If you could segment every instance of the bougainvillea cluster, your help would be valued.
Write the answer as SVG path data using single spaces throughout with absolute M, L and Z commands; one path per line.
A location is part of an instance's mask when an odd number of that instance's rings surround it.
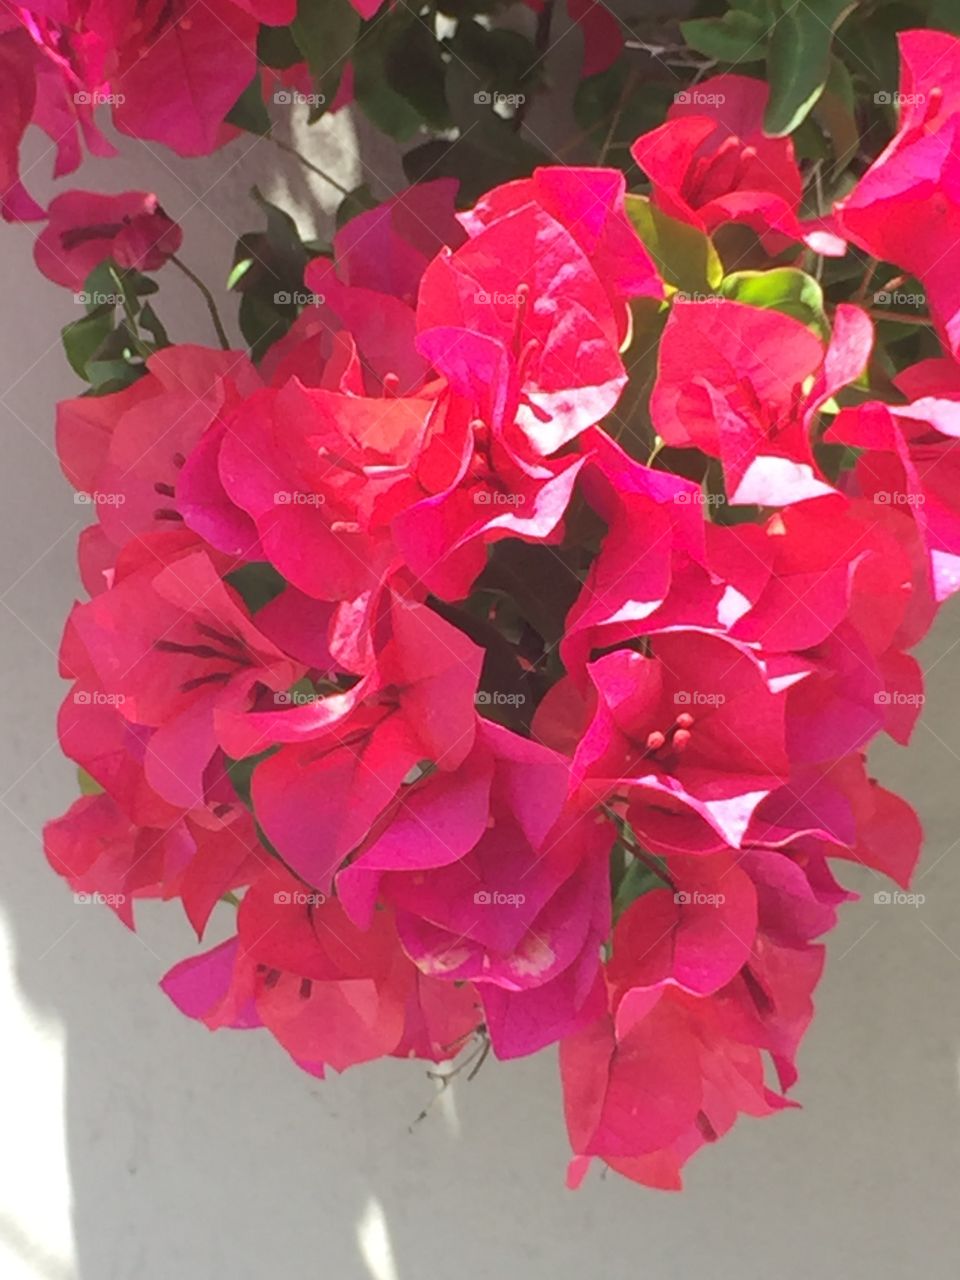
M 686 1159 L 748 1116 L 785 1109 L 830 930 L 848 893 L 834 877 L 835 860 L 854 861 L 907 887 L 922 839 L 912 808 L 870 776 L 864 752 L 879 733 L 907 743 L 923 701 L 921 669 L 910 653 L 960 582 L 960 393 L 956 162 L 958 41 L 929 30 L 903 35 L 903 107 L 894 141 L 831 209 L 809 210 L 793 141 L 763 133 L 768 87 L 736 72 L 705 80 L 632 148 L 648 194 L 630 194 L 621 170 L 544 166 L 457 211 L 455 182 L 429 181 L 346 223 L 301 281 L 308 304 L 255 364 L 245 352 L 158 342 L 127 385 L 60 404 L 56 443 L 66 475 L 97 515 L 79 541 L 80 572 L 89 597 L 71 611 L 62 645 L 61 745 L 82 770 L 86 793 L 46 830 L 47 857 L 77 892 L 103 895 L 131 928 L 137 898 L 178 899 L 206 949 L 174 966 L 162 986 L 182 1012 L 212 1028 L 261 1028 L 313 1076 L 385 1056 L 447 1061 L 482 1040 L 503 1060 L 557 1045 L 575 1185 L 595 1160 L 647 1186 L 677 1188 Z M 37 249 L 45 274 L 71 288 L 108 256 L 128 271 L 155 271 L 179 246 L 179 231 L 144 192 L 118 197 L 60 197 Z M 905 358 L 896 314 L 869 303 L 886 270 L 927 293 L 935 331 L 907 325 Z

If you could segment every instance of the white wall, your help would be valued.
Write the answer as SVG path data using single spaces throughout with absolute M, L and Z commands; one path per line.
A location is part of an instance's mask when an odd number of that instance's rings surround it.
M 577 1195 L 562 1190 L 566 1148 L 553 1054 L 515 1064 L 488 1062 L 474 1083 L 457 1082 L 421 1125 L 409 1127 L 433 1092 L 421 1066 L 380 1064 L 321 1084 L 296 1071 L 266 1036 L 208 1032 L 182 1018 L 155 987 L 160 974 L 194 945 L 175 909 L 142 906 L 140 934 L 131 936 L 101 908 L 79 906 L 43 861 L 38 834 L 44 819 L 63 810 L 74 796 L 73 774 L 55 746 L 54 714 L 63 690 L 54 673 L 59 630 L 76 588 L 73 543 L 81 518 L 51 452 L 54 402 L 79 390 L 59 351 L 57 328 L 76 315 L 70 296 L 41 279 L 31 266 L 29 229 L 1 227 L 0 321 L 0 659 L 0 849 L 0 925 L 7 939 L 0 979 L 0 1270 L 3 1280 L 253 1280 L 289 1276 L 335 1280 L 635 1279 L 786 1280 L 956 1280 L 958 1188 L 960 1176 L 960 851 L 958 847 L 960 610 L 947 609 L 922 655 L 929 674 L 929 705 L 910 754 L 884 746 L 874 758 L 882 777 L 918 805 L 928 831 L 918 887 L 928 898 L 922 909 L 873 906 L 873 878 L 844 870 L 847 883 L 870 890 L 833 935 L 815 1023 L 801 1054 L 800 1111 L 762 1122 L 749 1120 L 690 1167 L 686 1193 L 669 1197 L 595 1174 Z M 90 164 L 78 186 L 154 188 L 187 231 L 183 257 L 213 284 L 226 277 L 234 235 L 257 224 L 244 192 L 283 160 L 267 143 L 245 140 L 208 160 L 186 164 L 127 142 L 124 162 Z M 169 267 L 163 272 L 160 310 L 176 339 L 210 339 L 202 303 Z M 350 126 L 340 125 L 334 169 L 349 185 L 360 177 Z M 284 160 L 280 167 L 297 201 L 324 194 Z M 380 154 L 371 161 L 394 185 L 400 174 Z M 47 158 L 29 179 L 44 194 Z

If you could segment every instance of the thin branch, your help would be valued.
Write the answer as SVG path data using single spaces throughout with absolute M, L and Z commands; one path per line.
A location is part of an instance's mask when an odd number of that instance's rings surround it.
M 201 293 L 205 301 L 221 346 L 225 350 L 230 350 L 231 345 L 221 320 L 213 294 L 199 277 L 181 260 L 175 255 L 171 255 L 170 259 Z
M 290 144 L 270 134 L 268 137 L 271 142 L 281 150 L 291 155 L 312 172 L 319 176 L 345 196 L 351 194 L 350 190 L 310 160 Z

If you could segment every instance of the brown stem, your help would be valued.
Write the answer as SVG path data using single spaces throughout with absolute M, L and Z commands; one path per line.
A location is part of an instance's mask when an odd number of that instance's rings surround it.
M 170 259 L 187 278 L 192 282 L 202 295 L 205 301 L 220 344 L 223 350 L 230 350 L 231 345 L 223 325 L 212 293 L 200 278 L 181 260 L 175 255 L 171 255 Z

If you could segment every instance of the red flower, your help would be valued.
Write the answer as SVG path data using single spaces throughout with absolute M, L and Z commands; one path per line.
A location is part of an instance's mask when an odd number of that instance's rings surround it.
M 922 282 L 935 323 L 954 355 L 960 354 L 960 207 L 956 195 L 960 161 L 960 106 L 951 74 L 960 61 L 960 41 L 943 33 L 923 30 L 900 33 L 902 67 L 899 100 L 904 103 L 898 132 L 890 144 L 859 181 L 851 194 L 837 205 L 837 215 L 845 234 L 856 244 L 880 260 L 893 262 Z
M 637 139 L 630 151 L 653 185 L 653 197 L 665 213 L 711 233 L 728 222 L 742 223 L 754 230 L 772 256 L 782 251 L 790 242 L 805 239 L 821 253 L 842 254 L 844 247 L 829 227 L 811 223 L 803 227 L 796 216 L 802 195 L 802 180 L 790 137 L 770 138 L 763 131 L 763 119 L 770 88 L 764 81 L 733 74 L 725 74 L 701 82 L 678 94 L 669 110 L 666 123 Z
M 642 896 L 625 912 L 614 931 L 612 959 L 606 970 L 609 1012 L 560 1045 L 568 1130 L 575 1155 L 569 1176 L 576 1186 L 595 1155 L 622 1174 L 652 1186 L 679 1189 L 681 1167 L 696 1150 L 726 1133 L 741 1113 L 766 1116 L 791 1104 L 764 1083 L 763 1051 L 770 1055 L 784 1089 L 795 1083 L 794 1053 L 812 1015 L 811 993 L 823 966 L 823 947 L 809 945 L 809 939 L 831 925 L 835 888 L 815 867 L 808 881 L 799 866 L 776 854 L 748 854 L 733 881 L 713 859 L 713 876 L 702 860 L 668 860 L 668 869 L 685 888 L 675 891 L 673 912 L 663 889 Z M 804 901 L 806 916 L 783 943 L 783 914 L 798 896 Z M 657 926 L 664 911 L 672 917 L 670 948 Z M 748 883 L 755 873 L 758 893 Z M 733 936 L 718 940 L 733 926 Z
M 84 647 L 101 688 L 129 723 L 156 730 L 148 741 L 145 769 L 152 788 L 171 803 L 188 808 L 203 798 L 203 775 L 218 745 L 213 714 L 218 707 L 247 708 L 260 685 L 276 691 L 287 690 L 303 673 L 303 667 L 279 651 L 254 625 L 240 600 L 222 578 L 208 555 L 177 536 L 140 542 L 120 559 L 112 587 L 74 610 L 70 627 Z
M 316 887 L 328 891 L 333 874 L 392 808 L 412 771 L 428 764 L 446 773 L 459 769 L 469 754 L 476 729 L 474 698 L 482 651 L 426 607 L 393 600 L 379 632 L 386 631 L 374 670 L 347 692 L 310 700 L 303 705 L 245 715 L 225 714 L 218 719 L 221 741 L 232 756 L 249 756 L 278 744 L 287 744 L 256 767 L 253 780 L 253 804 L 265 833 L 290 867 Z
M 711 852 L 726 845 L 738 845 L 760 799 L 786 782 L 789 772 L 785 743 L 785 695 L 771 690 L 771 681 L 749 648 L 696 631 L 673 631 L 646 638 L 643 653 L 628 647 L 602 656 L 587 667 L 591 688 L 583 697 L 568 677 L 555 686 L 541 706 L 535 728 L 541 736 L 563 748 L 554 726 L 563 724 L 577 741 L 572 766 L 573 782 L 599 798 L 614 796 L 627 803 L 631 825 L 649 847 L 664 851 Z
M 98 397 L 85 396 L 60 402 L 57 412 L 57 449 L 66 477 L 94 508 L 105 537 L 116 550 L 142 534 L 194 528 L 214 545 L 234 554 L 251 556 L 257 549 L 256 531 L 251 521 L 235 508 L 229 538 L 199 503 L 197 490 L 198 448 L 207 433 L 216 435 L 221 416 L 240 395 L 250 395 L 260 382 L 247 357 L 238 352 L 223 352 L 184 344 L 159 351 L 147 360 L 147 375 L 120 392 Z
M 607 293 L 624 335 L 627 322 L 626 301 L 633 297 L 663 298 L 663 287 L 651 258 L 626 215 L 624 200 L 627 181 L 617 169 L 548 166 L 536 168 L 529 179 L 522 179 L 494 188 L 459 218 L 472 237 L 529 203 L 539 207 L 567 229 L 588 258 Z
M 797 320 L 774 310 L 756 308 L 728 300 L 674 303 L 661 343 L 657 380 L 650 405 L 655 427 L 668 445 L 697 448 L 722 462 L 729 501 L 775 507 L 831 492 L 813 459 L 811 435 L 818 411 L 837 391 L 858 377 L 867 363 L 872 345 L 872 325 L 861 309 L 844 304 L 837 308 L 833 332 L 826 350 L 820 340 Z
M 238 938 L 173 968 L 163 980 L 164 989 L 182 1011 L 212 1026 L 266 1026 L 301 1068 L 322 1076 L 328 1066 L 337 1071 L 386 1054 L 417 1055 L 440 1061 L 468 1039 L 480 1021 L 470 986 L 457 988 L 422 977 L 399 950 L 390 913 L 379 913 L 370 930 L 358 931 L 335 901 L 305 890 L 301 883 L 279 870 L 262 875 L 245 897 L 238 915 Z
M 537 452 L 545 457 L 603 417 L 615 405 L 626 378 L 618 353 L 618 329 L 607 293 L 572 233 L 537 205 L 525 204 L 489 225 L 455 252 L 442 251 L 423 275 L 418 304 L 418 348 L 448 380 L 456 392 L 478 403 L 478 415 L 494 430 L 503 430 L 515 420 Z
M 960 434 L 960 370 L 949 360 L 927 360 L 912 367 L 894 379 L 894 384 L 910 401 L 903 405 L 888 405 L 875 401 L 841 411 L 825 438 L 862 449 L 854 473 L 855 488 L 878 508 L 891 508 L 915 520 L 929 558 L 929 572 L 936 601 L 943 601 L 960 588 L 960 459 L 954 442 Z
M 162 210 L 155 195 L 141 192 L 128 192 L 114 197 L 80 190 L 57 195 L 48 209 L 48 224 L 34 245 L 34 256 L 38 269 L 54 282 L 76 290 L 81 289 L 93 268 L 110 257 L 123 269 L 156 271 L 181 247 L 182 231 Z

